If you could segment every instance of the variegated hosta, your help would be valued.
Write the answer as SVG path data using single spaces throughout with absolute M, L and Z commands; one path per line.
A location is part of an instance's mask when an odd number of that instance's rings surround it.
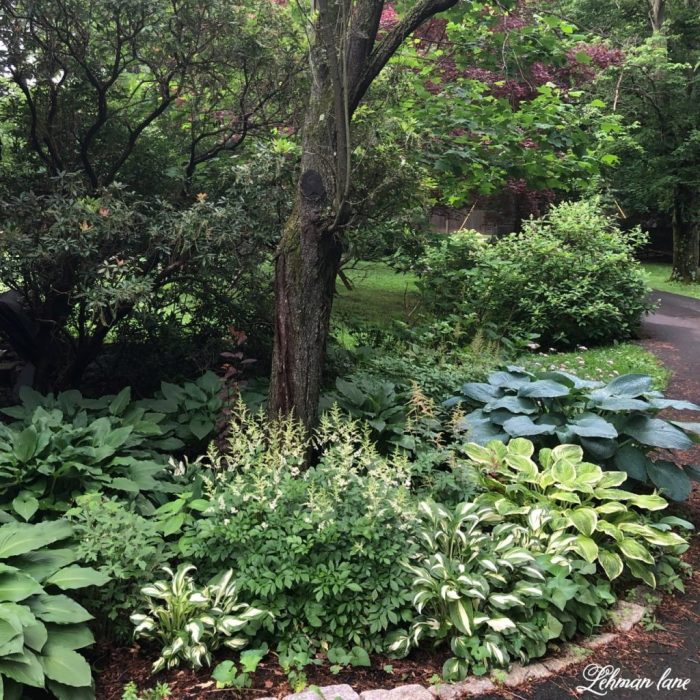
M 210 664 L 212 659 L 211 652 L 223 645 L 235 650 L 245 647 L 250 640 L 249 634 L 255 629 L 255 624 L 270 614 L 238 600 L 236 583 L 233 579 L 233 571 L 229 570 L 214 579 L 204 588 L 198 588 L 190 572 L 196 569 L 191 565 L 182 565 L 175 573 L 167 567 L 162 568 L 170 577 L 170 581 L 159 581 L 142 589 L 142 594 L 147 598 L 149 609 L 147 614 L 133 614 L 130 619 L 136 625 L 133 636 L 157 640 L 163 643 L 161 655 L 152 667 L 154 673 L 164 668 L 177 667 L 182 660 L 195 669 Z
M 449 642 L 454 656 L 446 662 L 443 670 L 446 680 L 460 680 L 470 672 L 482 674 L 492 667 L 504 667 L 515 657 L 524 661 L 543 655 L 549 640 L 570 637 L 579 630 L 588 630 L 601 622 L 604 609 L 615 600 L 607 583 L 593 583 L 585 576 L 595 569 L 575 556 L 573 561 L 560 553 L 556 537 L 549 534 L 544 526 L 551 517 L 543 510 L 534 511 L 529 523 L 510 522 L 492 506 L 482 503 L 461 503 L 454 511 L 433 503 L 420 504 L 425 521 L 421 534 L 424 555 L 418 565 L 408 565 L 413 575 L 413 601 L 419 615 L 408 633 L 396 633 L 390 643 L 389 650 L 397 654 L 405 653 L 426 638 Z
M 611 581 L 626 571 L 653 588 L 659 583 L 682 590 L 683 586 L 678 571 L 685 568 L 679 557 L 687 548 L 687 541 L 672 528 L 693 529 L 691 523 L 672 516 L 660 517 L 655 513 L 668 507 L 667 501 L 657 494 L 641 495 L 620 489 L 627 476 L 625 472 L 603 470 L 597 465 L 583 461 L 583 449 L 576 445 L 560 445 L 552 449 L 542 449 L 539 453 L 539 466 L 532 458 L 535 449 L 530 441 L 518 437 L 505 445 L 500 442 L 491 442 L 486 447 L 471 443 L 463 446 L 467 456 L 480 468 L 482 485 L 489 491 L 478 499 L 490 505 L 513 522 L 525 523 L 531 516 L 533 508 L 543 508 L 552 515 L 544 529 L 557 537 L 559 552 L 574 551 L 587 562 L 598 565 Z

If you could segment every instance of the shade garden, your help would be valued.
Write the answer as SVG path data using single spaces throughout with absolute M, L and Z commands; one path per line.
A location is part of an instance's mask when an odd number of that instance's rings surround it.
M 643 321 L 655 308 L 651 287 L 698 297 L 697 154 L 697 16 L 692 3 L 615 3 L 619 17 L 604 4 L 580 0 L 480 2 L 445 0 L 240 1 L 152 0 L 0 0 L 0 700 L 140 700 L 277 697 L 344 682 L 359 690 L 460 682 L 472 676 L 500 680 L 517 664 L 530 664 L 610 628 L 622 600 L 684 595 L 692 574 L 693 498 L 700 467 L 687 463 L 700 441 L 699 397 L 668 395 L 669 370 L 638 342 Z

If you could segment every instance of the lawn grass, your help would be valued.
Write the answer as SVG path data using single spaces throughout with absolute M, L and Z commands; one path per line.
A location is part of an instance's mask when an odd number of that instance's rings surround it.
M 580 350 L 574 352 L 528 355 L 521 358 L 521 364 L 530 371 L 563 370 L 590 379 L 608 382 L 618 375 L 630 373 L 648 374 L 654 379 L 654 389 L 663 390 L 666 386 L 671 372 L 664 367 L 655 355 L 636 343 L 622 343 L 613 346 Z
M 396 319 L 405 319 L 407 314 L 415 307 L 419 300 L 415 275 L 398 273 L 385 263 L 362 261 L 344 271 L 354 287 L 350 291 L 339 281 L 337 285 L 338 293 L 334 301 L 333 313 L 335 317 L 382 325 Z
M 690 284 L 684 284 L 680 282 L 673 281 L 669 281 L 671 274 L 672 267 L 668 264 L 658 263 L 644 263 L 643 267 L 647 277 L 649 285 L 654 289 L 700 299 L 700 283 Z

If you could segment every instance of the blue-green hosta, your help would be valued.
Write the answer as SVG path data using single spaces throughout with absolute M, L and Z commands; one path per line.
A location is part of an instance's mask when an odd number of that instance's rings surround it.
M 245 647 L 250 640 L 250 634 L 269 613 L 252 607 L 238 600 L 237 585 L 233 578 L 233 571 L 229 570 L 212 580 L 204 588 L 198 588 L 190 572 L 196 569 L 193 565 L 182 565 L 175 573 L 167 567 L 162 567 L 171 580 L 157 582 L 142 589 L 142 593 L 148 599 L 148 614 L 135 613 L 130 618 L 135 625 L 134 636 L 157 640 L 164 644 L 160 656 L 153 665 L 154 673 L 166 668 L 178 667 L 182 660 L 195 669 L 211 664 L 212 657 L 211 653 L 222 645 L 235 650 Z
M 55 592 L 103 584 L 109 579 L 93 569 L 74 565 L 77 556 L 71 549 L 65 548 L 64 541 L 72 535 L 72 528 L 64 521 L 37 524 L 9 523 L 0 527 L 0 699 L 19 700 L 27 696 L 27 687 L 48 690 L 60 700 L 89 700 L 95 697 L 89 664 L 77 650 L 91 645 L 94 640 L 86 623 L 93 616 L 65 594 Z M 54 547 L 58 542 L 64 547 Z
M 665 459 L 650 459 L 647 454 L 656 450 L 687 450 L 700 440 L 700 424 L 661 419 L 657 414 L 667 408 L 700 411 L 700 406 L 687 401 L 667 399 L 660 392 L 652 390 L 652 377 L 638 374 L 621 375 L 607 384 L 585 380 L 565 372 L 530 373 L 519 367 L 509 366 L 506 370 L 492 373 L 486 383 L 464 383 L 459 395 L 448 400 L 445 405 L 452 406 L 463 402 L 476 408 L 462 419 L 459 426 L 467 440 L 483 444 L 495 439 L 505 442 L 517 436 L 533 440 L 538 447 L 553 447 L 559 444 L 580 444 L 588 459 L 608 469 L 620 470 L 642 484 L 652 484 L 673 500 L 684 500 L 690 495 L 691 479 L 700 480 L 700 466 L 680 468 Z
M 426 638 L 450 644 L 453 655 L 444 665 L 443 674 L 447 680 L 461 680 L 469 673 L 482 674 L 493 668 L 506 667 L 514 658 L 524 661 L 544 655 L 550 640 L 572 637 L 577 631 L 589 632 L 603 621 L 605 609 L 615 601 L 608 581 L 594 578 L 595 566 L 568 552 L 566 539 L 557 531 L 552 535 L 545 526 L 551 517 L 543 508 L 533 508 L 524 524 L 512 522 L 492 505 L 478 501 L 461 503 L 453 510 L 434 503 L 423 503 L 422 555 L 419 562 L 408 567 L 413 574 L 413 602 L 419 614 L 408 633 L 395 634 L 388 649 L 396 654 L 405 653 Z
M 668 506 L 667 500 L 656 494 L 641 495 L 619 488 L 628 476 L 623 472 L 602 470 L 598 465 L 583 461 L 583 449 L 577 445 L 560 445 L 553 449 L 545 448 L 539 451 L 538 462 L 533 459 L 534 445 L 528 440 L 519 437 L 506 445 L 495 440 L 484 447 L 471 442 L 463 448 L 470 461 L 479 467 L 481 482 L 487 492 L 479 497 L 480 502 L 488 503 L 510 521 L 525 524 L 531 516 L 532 509 L 542 508 L 552 517 L 542 526 L 569 550 L 598 567 L 611 581 L 625 572 L 651 586 L 661 585 L 683 588 L 678 571 L 684 568 L 679 557 L 687 548 L 687 541 L 672 528 L 692 529 L 692 524 L 672 516 L 663 517 L 658 513 Z

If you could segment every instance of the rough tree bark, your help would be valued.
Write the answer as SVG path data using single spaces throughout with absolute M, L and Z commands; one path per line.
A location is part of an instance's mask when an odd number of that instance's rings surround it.
M 678 187 L 674 199 L 672 219 L 673 235 L 673 258 L 672 279 L 686 283 L 697 282 L 699 278 L 700 268 L 700 207 L 695 206 L 693 192 L 688 188 Z
M 275 331 L 269 407 L 271 415 L 293 414 L 309 427 L 317 420 L 318 405 L 334 290 L 342 249 L 338 234 L 353 214 L 348 197 L 351 186 L 351 122 L 353 113 L 374 80 L 407 37 L 428 18 L 455 5 L 459 0 L 419 0 L 394 27 L 378 40 L 384 0 L 312 0 L 309 21 L 311 89 L 303 127 L 301 170 L 295 208 L 286 225 L 276 256 L 275 293 Z

